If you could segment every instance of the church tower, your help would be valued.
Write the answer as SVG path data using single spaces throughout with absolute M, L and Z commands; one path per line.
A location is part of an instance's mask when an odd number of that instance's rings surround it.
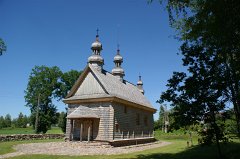
M 141 76 L 139 76 L 139 79 L 137 83 L 137 87 L 142 94 L 144 94 L 143 85 L 143 83 L 141 79 Z
M 116 77 L 122 82 L 123 82 L 123 78 L 125 74 L 123 68 L 122 69 L 121 65 L 123 62 L 123 58 L 120 54 L 119 46 L 118 45 L 117 53 L 115 57 L 114 58 L 115 67 L 112 69 L 112 74 Z
M 92 65 L 94 67 L 99 71 L 102 71 L 102 68 L 104 64 L 104 60 L 101 56 L 102 45 L 99 40 L 98 29 L 97 32 L 95 43 L 94 41 L 91 46 L 92 54 L 88 59 L 88 63 Z

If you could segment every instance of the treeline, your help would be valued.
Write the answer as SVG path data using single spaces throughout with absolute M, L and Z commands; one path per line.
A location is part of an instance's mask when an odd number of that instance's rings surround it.
M 4 117 L 5 116 L 0 116 L 0 129 L 5 128 L 23 128 L 30 127 L 34 126 L 31 124 L 33 123 L 35 119 L 34 117 L 30 115 L 30 116 L 25 115 L 21 112 L 20 112 L 17 118 L 12 118 L 10 114 L 8 114 Z M 55 126 L 61 128 L 63 132 L 65 132 L 66 126 L 66 112 L 60 112 L 56 113 L 56 115 L 57 120 L 56 121 L 52 126 Z
M 159 119 L 155 121 L 154 122 L 154 130 L 160 130 L 166 133 L 169 132 L 178 131 L 180 130 L 186 133 L 187 132 L 196 132 L 202 136 L 203 136 L 206 131 L 210 129 L 210 125 L 206 122 L 204 120 L 198 121 L 194 123 L 185 125 L 184 126 L 182 125 L 183 121 L 178 118 L 176 118 L 175 114 L 174 109 L 167 110 L 163 105 L 160 106 Z M 235 134 L 238 132 L 237 127 L 235 114 L 233 109 L 228 109 L 230 110 L 225 110 L 215 115 L 216 121 L 216 122 L 221 129 L 221 132 L 223 132 L 223 134 Z
M 30 117 L 26 116 L 28 115 L 24 115 L 22 114 L 24 113 L 20 112 L 17 118 L 12 119 L 11 115 L 9 114 L 8 114 L 4 117 L 5 116 L 0 116 L 0 129 L 10 127 L 25 128 L 28 126 L 30 126 Z

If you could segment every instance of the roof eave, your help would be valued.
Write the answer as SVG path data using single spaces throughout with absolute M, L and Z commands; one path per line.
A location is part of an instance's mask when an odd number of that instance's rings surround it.
M 115 97 L 104 97 L 102 98 L 94 98 L 78 99 L 64 99 L 63 102 L 67 104 L 80 104 L 87 103 L 104 102 L 114 102 L 130 105 L 136 108 L 138 108 L 153 112 L 154 114 L 157 110 L 157 109 L 149 107 L 149 106 L 144 105 L 132 102 L 121 98 Z
M 95 119 L 99 119 L 99 117 L 93 117 L 89 116 L 91 117 L 65 117 L 68 119 L 90 119 L 94 118 Z

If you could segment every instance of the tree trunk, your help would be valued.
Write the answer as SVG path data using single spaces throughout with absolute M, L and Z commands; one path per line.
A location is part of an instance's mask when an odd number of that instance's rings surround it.
M 35 132 L 37 135 L 38 131 L 38 127 L 39 117 L 39 113 L 40 99 L 40 94 L 38 94 L 38 103 L 36 113 L 35 126 Z
M 212 114 L 213 122 L 213 126 L 216 137 L 216 141 L 219 157 L 221 159 L 223 159 L 223 157 L 220 144 L 219 139 L 219 128 L 216 122 L 215 114 L 213 110 L 211 113 Z

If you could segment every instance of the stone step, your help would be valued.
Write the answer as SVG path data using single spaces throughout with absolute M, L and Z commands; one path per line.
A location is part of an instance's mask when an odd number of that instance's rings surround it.
M 73 141 L 69 142 L 71 146 L 75 147 L 76 146 L 84 148 L 90 148 L 94 147 L 101 148 L 108 148 L 113 147 L 107 142 L 98 142 L 94 141 L 90 142 L 82 141 L 84 142 L 76 141 Z

